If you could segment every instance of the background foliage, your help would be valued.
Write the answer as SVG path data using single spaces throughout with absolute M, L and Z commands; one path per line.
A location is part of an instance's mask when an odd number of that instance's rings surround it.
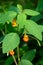
M 30 19 L 31 19 L 29 24 L 29 26 L 31 22 L 31 26 L 32 25 L 34 26 L 26 27 L 28 26 L 25 27 L 27 30 L 30 29 L 29 32 L 39 39 L 39 41 L 36 40 L 30 37 L 30 39 L 27 45 L 26 43 L 24 44 L 25 43 L 21 41 L 23 41 L 21 37 L 20 44 L 21 42 L 20 46 L 20 50 L 18 51 L 20 51 L 21 59 L 20 65 L 23 65 L 21 64 L 26 65 L 24 64 L 29 65 L 27 64 L 32 65 L 43 65 L 43 52 L 42 54 L 43 50 L 43 0 L 10 0 L 12 1 L 8 0 L 0 0 L 0 61 L 0 65 L 13 65 L 14 64 L 13 61 L 12 57 L 10 56 L 7 57 L 7 55 L 2 53 L 2 42 L 1 41 L 3 40 L 4 36 L 3 37 L 4 33 L 2 35 L 2 30 L 1 29 L 3 29 L 5 32 L 6 35 L 6 32 L 7 31 L 7 33 L 9 33 L 15 30 L 13 28 L 12 30 L 11 24 L 7 25 L 7 27 L 8 31 L 6 30 L 4 30 L 5 26 L 5 24 L 7 20 L 11 22 L 15 15 L 16 17 L 17 13 L 16 12 L 21 13 L 20 12 L 23 10 L 20 10 L 23 8 L 22 7 L 19 8 L 21 8 L 21 9 L 20 9 L 18 10 L 16 9 L 17 5 L 17 4 L 21 4 L 23 7 L 24 10 L 25 9 L 31 9 L 39 12 L 40 14 L 37 16 L 29 16 L 27 15 L 27 19 Z M 19 30 L 23 27 L 24 23 L 25 22 L 23 22 L 26 18 L 25 13 L 24 15 L 22 14 L 20 15 L 19 14 L 18 16 L 17 22 L 20 23 Z M 16 43 L 20 41 L 18 41 L 19 39 L 20 38 L 16 35 L 14 35 L 18 37 L 17 41 L 15 41 Z M 17 60 L 17 57 L 16 52 L 17 54 L 16 50 L 15 48 L 15 56 Z M 1 12 L 7 12 L 5 11 L 10 11 L 4 14 Z M 22 21 L 22 19 L 20 19 L 19 18 L 21 15 L 21 17 L 22 18 L 23 15 L 23 19 Z M 39 26 L 36 25 L 35 27 L 35 23 L 37 23 Z M 20 35 L 21 35 L 23 31 L 23 29 L 21 33 L 20 31 Z M 30 32 L 33 30 L 35 30 L 35 32 Z M 21 24 L 21 20 L 23 23 L 23 25 Z M 37 30 L 37 27 L 39 29 L 40 27 L 40 30 Z M 37 32 L 39 34 L 37 37 Z M 42 36 L 41 38 L 41 34 L 42 32 Z M 34 22 L 31 21 L 32 19 Z M 26 22 L 25 26 L 27 24 L 27 23 Z M 11 38 L 14 37 L 13 35 Z M 12 42 L 10 41 L 9 41 L 10 43 Z M 12 41 L 13 43 L 15 42 L 13 41 Z M 12 11 L 16 11 L 14 12 Z M 34 15 L 34 13 L 32 14 Z M 28 21 L 30 20 L 26 20 Z M 7 41 L 6 43 L 8 43 Z M 40 45 L 41 43 L 41 47 Z M 28 12 L 27 13 L 28 15 Z M 9 16 L 6 16 L 7 15 Z M 40 41 L 40 44 L 39 42 Z

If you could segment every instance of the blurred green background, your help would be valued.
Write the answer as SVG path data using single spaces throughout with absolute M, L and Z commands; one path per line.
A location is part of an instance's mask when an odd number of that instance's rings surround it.
M 35 17 L 31 17 L 31 19 L 32 19 L 38 24 L 43 25 L 43 0 L 0 0 L 0 12 L 3 12 L 4 9 L 7 10 L 11 7 L 13 6 L 17 6 L 17 4 L 21 4 L 23 6 L 23 10 L 25 7 L 25 9 L 29 8 L 30 9 L 35 10 L 41 13 L 40 15 Z M 36 44 L 36 47 L 33 43 L 33 46 L 35 46 L 36 50 L 37 48 L 37 51 L 35 59 L 33 60 L 33 64 L 36 65 L 43 65 L 43 41 L 41 42 L 42 46 L 40 47 L 39 48 Z M 5 55 L 7 54 L 3 55 L 2 52 L 1 46 L 2 46 L 0 43 L 0 65 L 4 65 L 4 63 L 6 59 L 7 58 L 9 58 Z M 2 33 L 0 31 L 0 42 L 1 40 Z M 35 42 L 36 43 L 33 39 L 31 42 Z M 10 58 L 12 62 L 13 62 L 11 58 Z M 33 47 L 31 47 L 33 48 L 35 47 Z M 43 34 L 43 33 L 42 32 L 42 34 Z M 31 46 L 31 45 L 30 44 L 30 46 Z M 5 59 L 5 57 L 6 57 L 6 58 Z M 12 65 L 13 65 L 13 64 L 12 63 Z

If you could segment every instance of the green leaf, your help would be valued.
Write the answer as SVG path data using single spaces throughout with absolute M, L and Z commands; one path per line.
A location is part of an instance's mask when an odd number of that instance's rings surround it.
M 24 13 L 20 13 L 17 17 L 17 22 L 19 25 L 19 29 L 23 28 L 26 20 L 26 15 Z
M 18 8 L 14 6 L 10 6 L 8 10 L 9 11 L 14 11 L 18 13 L 19 12 Z
M 19 45 L 20 41 L 20 39 L 17 33 L 10 33 L 8 34 L 7 34 L 3 40 L 2 49 L 3 53 L 6 53 L 14 49 Z
M 40 28 L 41 32 L 43 32 L 43 25 L 39 25 L 38 27 Z
M 3 65 L 11 65 L 14 61 L 12 57 L 9 57 L 5 62 L 5 64 Z
M 19 64 L 20 65 L 34 65 L 29 61 L 24 59 L 23 58 Z
M 31 16 L 36 16 L 40 14 L 39 12 L 29 9 L 24 9 L 24 13 Z
M 40 12 L 43 12 L 43 0 L 38 0 L 38 4 L 36 10 Z
M 25 26 L 25 27 L 29 34 L 31 34 L 37 38 L 42 41 L 42 34 L 40 28 L 38 27 L 38 23 L 37 25 L 34 21 L 30 20 L 27 20 Z
M 41 60 L 37 62 L 36 65 L 43 65 L 43 60 Z
M 22 12 L 22 6 L 19 4 L 17 4 L 17 9 L 18 7 L 19 12 Z
M 30 18 L 35 21 L 36 22 L 37 22 L 41 19 L 43 19 L 43 15 L 41 13 L 40 15 L 33 17 Z
M 34 50 L 30 50 L 24 54 L 21 58 L 22 59 L 26 59 L 30 61 L 32 61 L 34 58 L 36 53 L 36 49 L 32 49 Z
M 0 24 L 3 23 L 1 24 L 5 24 L 7 21 L 12 22 L 12 20 L 16 17 L 17 13 L 13 11 L 10 11 L 6 12 L 4 14 L 0 15 Z

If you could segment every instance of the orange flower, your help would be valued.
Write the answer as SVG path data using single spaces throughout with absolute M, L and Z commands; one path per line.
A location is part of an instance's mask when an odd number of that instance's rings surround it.
M 12 23 L 12 27 L 17 27 L 17 24 L 15 19 Z
M 9 53 L 10 55 L 14 55 L 15 53 L 12 49 Z
M 24 42 L 28 42 L 29 40 L 29 39 L 28 35 L 24 34 L 23 40 Z

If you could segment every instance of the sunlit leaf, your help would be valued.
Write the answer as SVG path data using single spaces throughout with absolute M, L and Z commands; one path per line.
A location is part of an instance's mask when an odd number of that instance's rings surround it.
M 0 24 L 3 23 L 1 24 L 5 24 L 7 21 L 12 22 L 12 20 L 16 17 L 17 13 L 13 11 L 10 11 L 6 12 L 4 14 L 0 15 Z
M 17 7 L 20 13 L 21 11 L 22 13 L 22 5 L 18 4 L 17 3 Z
M 19 26 L 19 29 L 23 28 L 26 20 L 26 15 L 23 13 L 22 13 L 18 15 L 17 18 L 17 22 Z
M 24 9 L 24 13 L 31 16 L 36 16 L 40 14 L 39 12 L 29 9 Z
M 31 20 L 27 20 L 25 26 L 25 27 L 28 32 L 28 33 L 33 35 L 37 38 L 42 41 L 42 34 L 40 28 L 37 26 L 39 25 L 35 23 L 35 22 Z
M 8 34 L 7 34 L 3 40 L 2 49 L 3 53 L 5 53 L 9 52 L 9 51 L 14 49 L 19 45 L 20 41 L 20 39 L 17 33 L 10 33 Z
M 40 25 L 38 26 L 42 33 L 43 31 L 43 25 Z

